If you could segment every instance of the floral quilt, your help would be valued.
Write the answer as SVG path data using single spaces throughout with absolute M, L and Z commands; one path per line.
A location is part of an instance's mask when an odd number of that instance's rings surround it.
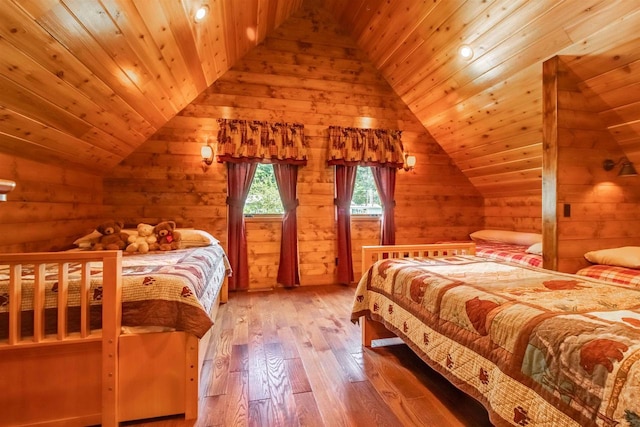
M 122 258 L 122 327 L 159 327 L 189 332 L 201 338 L 213 324 L 209 313 L 217 297 L 224 279 L 229 273 L 228 262 L 223 249 L 218 244 L 205 247 L 127 256 Z M 45 303 L 45 316 L 47 333 L 55 333 L 58 280 L 56 265 L 49 265 L 46 272 Z M 23 336 L 29 336 L 33 330 L 33 287 L 28 285 L 33 282 L 34 273 L 27 264 L 23 269 L 22 312 L 21 324 Z M 91 266 L 90 310 L 92 328 L 100 328 L 102 290 L 102 265 Z M 74 322 L 78 322 L 80 301 L 79 283 L 80 271 L 72 265 L 69 274 L 69 305 L 70 333 L 74 328 Z M 8 328 L 8 314 L 9 296 L 7 283 L 9 278 L 7 266 L 0 266 L 0 339 L 6 339 Z
M 455 256 L 438 259 L 398 259 L 377 261 L 364 275 L 357 286 L 351 317 L 355 323 L 362 315 L 380 322 L 403 339 L 424 360 L 462 390 L 481 401 L 488 410 L 493 424 L 527 426 L 640 426 L 640 291 L 584 277 L 470 256 Z

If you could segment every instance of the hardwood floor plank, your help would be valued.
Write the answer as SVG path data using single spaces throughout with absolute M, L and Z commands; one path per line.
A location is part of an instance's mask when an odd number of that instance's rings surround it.
M 229 367 L 230 372 L 247 371 L 248 369 L 248 358 L 249 350 L 247 344 L 237 344 L 232 346 L 231 358 L 230 362 Z
M 294 397 L 296 404 L 298 420 L 300 427 L 323 427 L 326 425 L 322 422 L 322 418 L 318 409 L 314 394 L 310 391 L 305 393 L 300 393 L 294 394 Z
M 301 358 L 284 359 L 285 368 L 292 388 L 292 394 L 312 392 L 312 389 L 310 385 Z
M 296 415 L 295 401 L 293 398 L 292 387 L 288 377 L 284 362 L 282 346 L 278 343 L 267 343 L 265 346 L 265 352 L 267 361 L 269 386 L 270 393 L 275 412 L 276 425 L 297 425 Z
M 228 330 L 216 335 L 218 343 L 212 363 L 211 362 L 210 375 L 208 380 L 209 386 L 206 392 L 206 396 L 211 396 L 220 395 L 226 393 L 227 383 L 227 378 L 230 371 L 231 345 L 230 343 L 233 337 L 233 330 Z
M 226 408 L 223 425 L 228 426 L 241 426 L 248 425 L 249 421 L 248 390 L 249 387 L 248 372 L 244 371 L 245 372 L 235 372 L 229 374 L 229 388 Z

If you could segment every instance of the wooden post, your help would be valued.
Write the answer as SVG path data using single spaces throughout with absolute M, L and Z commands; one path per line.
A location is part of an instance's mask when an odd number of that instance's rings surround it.
M 118 425 L 119 418 L 118 407 L 118 340 L 121 328 L 122 300 L 122 280 L 121 276 L 122 266 L 122 251 L 109 251 L 105 255 L 103 263 L 103 294 L 102 308 L 103 312 L 102 323 L 102 423 L 103 427 L 113 427 Z

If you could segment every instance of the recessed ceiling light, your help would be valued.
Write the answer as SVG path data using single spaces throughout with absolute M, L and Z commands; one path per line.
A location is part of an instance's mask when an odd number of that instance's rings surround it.
M 202 20 L 207 15 L 208 11 L 208 6 L 204 5 L 203 5 L 196 11 L 195 16 L 195 21 L 198 22 Z
M 472 58 L 474 53 L 472 47 L 468 45 L 461 45 L 458 51 L 461 56 L 466 59 L 470 59 Z

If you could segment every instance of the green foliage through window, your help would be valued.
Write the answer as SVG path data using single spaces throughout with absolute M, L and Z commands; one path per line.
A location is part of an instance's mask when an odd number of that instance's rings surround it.
M 351 214 L 376 215 L 380 215 L 382 212 L 381 203 L 372 173 L 370 167 L 358 167 L 351 207 Z
M 268 164 L 258 164 L 254 178 L 245 204 L 244 211 L 244 215 L 253 215 L 260 214 L 267 215 L 271 214 L 276 215 L 285 213 L 278 190 L 272 165 Z

